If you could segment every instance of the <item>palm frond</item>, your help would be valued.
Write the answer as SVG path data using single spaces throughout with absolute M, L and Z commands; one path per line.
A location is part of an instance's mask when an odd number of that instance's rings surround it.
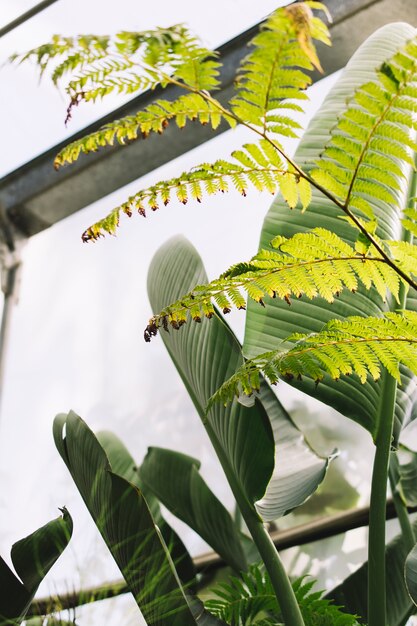
M 417 40 L 409 42 L 378 70 L 374 80 L 361 86 L 333 130 L 330 142 L 311 173 L 312 178 L 337 198 L 347 207 L 369 219 L 374 219 L 373 208 L 376 202 L 391 205 L 396 202 L 401 180 L 405 174 L 399 163 L 404 162 L 414 166 L 412 152 L 417 149 L 414 134 L 417 124 L 415 116 L 415 104 L 417 96 Z
M 271 242 L 275 250 L 262 250 L 248 262 L 236 264 L 218 278 L 206 285 L 197 286 L 188 294 L 166 308 L 151 319 L 145 332 L 147 339 L 156 334 L 158 328 L 179 327 L 186 322 L 189 316 L 195 321 L 200 321 L 203 316 L 211 317 L 213 310 L 213 300 L 226 314 L 234 307 L 244 310 L 246 303 L 242 290 L 252 299 L 262 304 L 265 296 L 284 299 L 290 304 L 292 296 L 314 298 L 320 296 L 330 302 L 344 289 L 356 291 L 360 282 L 368 289 L 374 287 L 384 301 L 389 290 L 398 301 L 400 280 L 395 270 L 390 267 L 372 246 L 368 246 L 364 255 L 361 248 L 356 249 L 335 234 L 322 228 L 317 228 L 307 233 L 299 233 L 288 239 L 281 236 L 277 237 Z M 407 258 L 407 252 L 400 243 L 398 249 L 401 258 Z M 393 242 L 393 251 L 397 251 L 397 242 Z
M 250 395 L 259 389 L 261 370 L 273 385 L 280 379 L 308 376 L 318 383 L 327 374 L 336 380 L 342 375 L 356 374 L 363 384 L 369 375 L 376 381 L 380 376 L 382 366 L 401 384 L 399 365 L 403 364 L 411 370 L 413 374 L 417 374 L 417 312 L 403 311 L 399 313 L 386 313 L 382 318 L 352 316 L 342 320 L 332 320 L 326 324 L 320 332 L 308 335 L 296 334 L 290 335 L 282 345 L 295 344 L 291 348 L 264 353 L 245 363 L 211 398 L 210 405 L 216 401 L 229 402 L 234 396 L 243 394 Z
M 221 192 L 226 192 L 231 186 L 245 197 L 249 187 L 274 193 L 280 188 L 284 190 L 284 194 L 291 207 L 300 200 L 304 205 L 311 196 L 309 183 L 295 172 L 288 169 L 275 149 L 267 140 L 262 139 L 257 144 L 246 144 L 239 150 L 232 153 L 232 161 L 220 159 L 213 163 L 204 163 L 173 179 L 162 181 L 133 195 L 124 203 L 115 209 L 106 217 L 87 229 L 83 235 L 83 241 L 95 240 L 107 233 L 114 234 L 119 222 L 121 213 L 131 216 L 135 210 L 145 216 L 147 207 L 154 211 L 161 205 L 166 206 L 174 196 L 185 205 L 190 198 L 201 202 L 203 194 L 211 195 Z M 209 117 L 209 112 L 204 114 Z M 219 120 L 216 116 L 215 123 Z
M 205 603 L 206 609 L 232 626 L 276 626 L 282 623 L 281 612 L 269 576 L 260 565 L 252 565 L 248 572 L 242 574 L 241 578 L 231 577 L 228 583 L 221 583 L 211 591 L 218 597 Z M 356 616 L 342 612 L 341 608 L 330 601 L 322 597 L 322 592 L 311 592 L 314 585 L 313 579 L 307 582 L 303 579 L 298 579 L 292 585 L 306 626 L 357 626 Z
M 266 20 L 259 34 L 250 42 L 254 49 L 243 61 L 237 79 L 237 92 L 230 103 L 233 112 L 240 118 L 259 128 L 264 133 L 289 137 L 296 137 L 300 126 L 292 117 L 293 111 L 303 111 L 301 103 L 307 99 L 305 90 L 311 82 L 311 76 L 306 72 L 314 68 L 321 69 L 313 43 L 314 39 L 330 44 L 327 28 L 319 18 L 314 17 L 309 3 L 300 2 L 277 10 Z

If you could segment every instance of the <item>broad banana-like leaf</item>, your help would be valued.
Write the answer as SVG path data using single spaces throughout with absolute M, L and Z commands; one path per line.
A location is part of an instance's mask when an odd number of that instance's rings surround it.
M 404 578 L 404 565 L 407 555 L 407 549 L 404 544 L 404 540 L 401 535 L 397 535 L 386 547 L 387 590 L 387 625 L 392 626 L 405 626 L 409 617 L 415 612 L 415 608 L 406 589 Z M 345 608 L 347 612 L 357 614 L 361 619 L 361 623 L 367 624 L 367 577 L 368 563 L 366 562 L 326 596 Z M 412 525 L 415 533 L 417 530 L 417 521 Z
M 405 564 L 405 580 L 407 589 L 409 593 L 411 599 L 416 606 L 417 604 L 417 543 L 412 550 L 408 555 Z
M 28 536 L 14 544 L 11 551 L 12 562 L 18 577 L 14 574 L 4 560 L 0 558 L 0 626 L 15 626 L 21 623 L 40 584 L 45 576 L 54 564 L 68 544 L 72 534 L 72 520 L 67 510 L 63 508 L 61 517 L 51 521 Z
M 58 451 L 66 464 L 79 491 L 104 540 L 123 575 L 146 621 L 149 626 L 195 626 L 196 622 L 193 616 L 163 538 L 154 522 L 146 502 L 140 490 L 126 479 L 114 473 L 104 450 L 93 433 L 75 412 L 56 416 L 54 423 L 54 438 Z
M 97 438 L 104 450 L 114 472 L 138 487 L 143 494 L 150 511 L 153 519 L 160 531 L 168 548 L 178 574 L 180 579 L 187 587 L 194 584 L 196 575 L 195 569 L 191 556 L 180 538 L 163 517 L 158 499 L 154 495 L 151 490 L 147 489 L 139 475 L 139 469 L 133 458 L 122 442 L 114 433 L 107 431 L 102 431 L 95 434 Z
M 322 298 L 310 299 L 303 297 L 290 305 L 279 299 L 265 298 L 265 309 L 249 299 L 243 353 L 248 358 L 279 347 L 280 342 L 295 332 L 309 333 L 318 331 L 332 318 L 343 318 L 349 315 L 380 316 L 388 307 L 373 289 L 360 288 L 356 294 L 344 290 L 332 305 Z M 311 122 L 300 143 L 294 159 L 307 171 L 311 170 L 329 140 L 332 128 L 357 88 L 374 77 L 374 70 L 389 58 L 415 34 L 415 29 L 405 24 L 396 23 L 383 28 L 366 41 L 352 58 Z M 384 376 L 377 382 L 368 380 L 363 386 L 357 377 L 351 376 L 334 381 L 326 377 L 317 387 L 313 380 L 292 381 L 294 386 L 329 405 L 360 424 L 375 437 L 383 407 L 380 406 Z M 259 248 L 268 248 L 271 240 L 278 235 L 289 237 L 316 227 L 321 227 L 334 232 L 352 245 L 358 233 L 342 219 L 343 213 L 333 203 L 317 190 L 313 190 L 312 202 L 304 214 L 298 209 L 291 212 L 281 196 L 276 198 L 264 221 Z M 375 213 L 379 221 L 378 236 L 387 239 L 401 239 L 401 210 L 407 206 L 410 166 L 404 163 L 402 169 L 406 177 L 398 179 L 397 201 L 391 205 L 381 202 L 374 204 Z M 416 410 L 417 387 L 406 370 L 403 370 L 403 384 L 397 395 L 395 434 L 397 439 L 402 424 L 413 418 Z M 411 294 L 407 307 L 416 310 L 415 294 Z
M 299 505 L 312 494 L 323 479 L 329 460 L 318 457 L 308 445 L 270 388 L 265 384 L 259 399 L 251 406 L 244 406 L 236 401 L 226 407 L 216 403 L 206 414 L 205 408 L 211 395 L 228 379 L 243 362 L 240 344 L 220 315 L 216 314 L 213 320 L 204 319 L 200 324 L 188 324 L 174 332 L 161 334 L 170 355 L 193 401 L 219 457 L 235 496 L 237 492 L 251 508 L 258 502 L 257 510 L 264 520 L 275 519 Z M 182 237 L 170 239 L 157 253 L 151 264 L 148 277 L 148 292 L 153 311 L 157 312 L 189 291 L 196 285 L 208 282 L 200 257 L 192 245 Z
M 199 473 L 200 464 L 198 460 L 180 453 L 165 449 L 154 447 L 150 448 L 140 468 L 140 477 L 145 484 L 170 511 L 196 531 L 225 561 L 229 565 L 238 572 L 246 569 L 246 560 L 243 548 L 240 541 L 240 533 L 227 510 L 209 488 Z

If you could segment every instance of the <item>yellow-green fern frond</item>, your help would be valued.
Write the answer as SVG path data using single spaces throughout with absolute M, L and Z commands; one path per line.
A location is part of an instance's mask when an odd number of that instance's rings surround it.
M 360 213 L 369 219 L 374 219 L 373 207 L 375 202 L 382 202 L 391 205 L 396 203 L 400 181 L 405 175 L 401 163 L 408 163 L 413 166 L 412 151 L 417 149 L 414 135 L 417 125 L 415 114 L 417 98 L 417 40 L 412 40 L 379 69 L 374 80 L 361 86 L 333 131 L 330 142 L 311 174 L 315 181 L 332 193 L 346 206 Z
M 405 241 L 385 241 L 386 246 L 388 249 L 397 266 L 412 278 L 417 277 L 417 246 Z
M 233 111 L 237 116 L 256 126 L 266 133 L 292 137 L 296 137 L 300 126 L 292 117 L 293 111 L 303 111 L 300 103 L 308 98 L 304 91 L 311 82 L 311 77 L 306 71 L 315 68 L 321 69 L 315 50 L 313 39 L 330 44 L 327 29 L 322 21 L 313 16 L 311 8 L 314 4 L 301 2 L 277 10 L 267 19 L 260 32 L 250 43 L 255 48 L 243 61 L 237 81 L 238 92 L 230 103 Z
M 228 402 L 243 393 L 249 395 L 259 390 L 259 377 L 261 371 L 274 384 L 281 378 L 299 378 L 306 375 L 319 383 L 326 374 L 337 380 L 342 375 L 356 374 L 363 384 L 370 375 L 375 381 L 380 377 L 382 366 L 401 384 L 399 365 L 404 365 L 417 375 L 417 312 L 405 311 L 399 313 L 387 313 L 381 318 L 348 317 L 344 320 L 332 320 L 326 324 L 320 332 L 307 335 L 295 334 L 288 337 L 287 342 L 296 343 L 289 350 L 275 351 L 262 354 L 244 364 L 216 393 L 209 402 L 219 401 Z
M 246 305 L 245 295 L 262 304 L 266 296 L 284 299 L 290 304 L 291 298 L 305 296 L 309 298 L 321 297 L 330 302 L 345 288 L 355 292 L 361 282 L 368 290 L 373 286 L 384 300 L 388 290 L 398 299 L 400 282 L 397 274 L 374 249 L 369 248 L 366 255 L 358 252 L 351 246 L 333 233 L 319 227 L 307 233 L 299 233 L 289 239 L 279 236 L 272 241 L 275 250 L 262 250 L 248 262 L 235 265 L 217 279 L 206 285 L 197 286 L 189 293 L 176 302 L 167 307 L 151 319 L 145 332 L 146 339 L 156 334 L 158 328 L 178 327 L 185 323 L 189 317 L 198 322 L 205 316 L 211 318 L 214 302 L 225 314 L 233 308 L 244 309 Z
M 417 237 L 417 209 L 413 207 L 405 210 L 403 215 L 405 216 L 402 220 L 402 224 L 404 228 L 408 231 L 415 237 Z M 415 197 L 413 200 L 415 204 L 417 199 Z
M 299 200 L 304 204 L 309 202 L 311 195 L 309 183 L 299 176 L 297 172 L 289 170 L 283 163 L 279 154 L 268 141 L 262 140 L 256 144 L 245 144 L 243 148 L 232 153 L 233 161 L 219 160 L 211 164 L 204 163 L 175 178 L 160 182 L 131 196 L 125 203 L 115 209 L 106 217 L 87 229 L 83 235 L 83 241 L 95 240 L 106 233 L 114 234 L 119 222 L 120 214 L 124 213 L 130 216 L 136 211 L 145 216 L 147 207 L 155 211 L 162 205 L 167 205 L 173 197 L 184 204 L 190 199 L 201 201 L 203 194 L 212 195 L 219 192 L 225 192 L 232 187 L 244 196 L 250 186 L 260 191 L 268 191 L 274 194 L 280 187 L 289 205 L 293 208 Z M 77 142 L 75 150 L 81 150 Z M 68 155 L 72 159 L 74 155 Z
M 103 37 L 92 35 L 84 35 L 72 38 L 55 35 L 51 42 L 34 49 L 23 55 L 16 55 L 11 59 L 21 62 L 32 58 L 39 66 L 42 74 L 50 67 L 52 74 L 52 79 L 55 84 L 68 75 L 67 91 L 71 98 L 70 107 L 82 100 L 95 100 L 115 91 L 119 93 L 130 93 L 154 88 L 159 84 L 165 86 L 171 82 L 180 82 L 194 90 L 212 90 L 218 86 L 218 70 L 219 64 L 215 59 L 215 53 L 202 46 L 184 25 L 176 25 L 170 28 L 163 29 L 159 28 L 140 32 L 122 32 L 112 37 Z
M 56 157 L 54 163 L 56 169 L 66 163 L 71 163 L 78 159 L 80 153 L 89 153 L 107 145 L 113 145 L 116 140 L 121 144 L 134 140 L 140 135 L 145 139 L 152 131 L 161 134 L 173 119 L 179 128 L 183 128 L 188 121 L 197 121 L 204 125 L 209 123 L 213 129 L 217 129 L 223 118 L 231 127 L 235 126 L 234 118 L 223 113 L 214 101 L 205 99 L 199 94 L 190 93 L 179 97 L 176 101 L 158 100 L 142 111 L 107 124 L 95 132 L 81 138 L 65 147 Z

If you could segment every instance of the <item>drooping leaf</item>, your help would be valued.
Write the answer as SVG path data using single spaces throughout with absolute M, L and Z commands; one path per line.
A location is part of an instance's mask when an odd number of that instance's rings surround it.
M 92 432 L 82 420 L 75 413 L 71 412 L 67 415 L 63 414 L 56 416 L 54 423 L 54 437 L 57 448 L 69 470 L 85 503 L 108 547 L 123 575 L 146 621 L 149 626 L 190 626 L 196 624 L 163 539 L 153 520 L 143 495 L 136 486 L 113 472 L 105 452 Z
M 311 301 L 304 298 L 293 302 L 291 307 L 277 299 L 265 298 L 265 309 L 249 300 L 244 346 L 244 356 L 251 357 L 278 348 L 281 342 L 295 332 L 310 334 L 319 332 L 325 323 L 334 318 L 340 319 L 353 315 L 378 317 L 389 308 L 373 289 L 367 289 L 360 286 L 354 295 L 345 291 L 330 305 L 320 298 Z M 391 57 L 416 33 L 413 28 L 403 24 L 394 24 L 382 29 L 372 36 L 352 58 L 310 125 L 300 143 L 294 160 L 309 172 L 330 140 L 330 131 L 346 107 L 346 102 L 360 86 L 374 78 L 374 69 Z M 358 232 L 341 219 L 343 212 L 317 190 L 313 190 L 312 202 L 304 214 L 297 211 L 289 212 L 283 199 L 279 197 L 275 200 L 264 222 L 260 247 L 266 249 L 273 238 L 277 236 L 291 237 L 305 229 L 321 227 L 331 231 L 351 245 L 355 245 Z M 359 423 L 375 436 L 378 425 L 379 402 L 384 381 L 375 382 L 369 379 L 363 386 L 356 377 L 344 377 L 336 382 L 327 378 L 317 388 L 313 380 L 305 379 L 301 381 L 294 379 L 291 383 L 310 395 L 319 399 Z M 396 199 L 389 204 L 376 197 L 371 199 L 373 213 L 378 221 L 377 236 L 382 239 L 397 240 L 401 232 L 401 208 L 408 206 L 407 196 L 410 168 L 408 156 L 405 160 L 395 157 L 396 177 L 398 188 L 394 191 Z M 397 393 L 395 435 L 397 439 L 401 423 L 409 421 L 417 389 L 410 373 L 402 369 L 402 384 Z M 406 308 L 415 310 L 415 294 L 410 292 Z M 349 160 L 349 151 L 345 146 L 345 156 Z
M 170 511 L 194 530 L 238 573 L 246 568 L 246 560 L 239 536 L 239 531 L 226 509 L 209 488 L 199 473 L 200 462 L 193 458 L 170 450 L 159 448 L 150 448 L 140 468 L 140 477 L 147 487 Z
M 72 520 L 67 510 L 63 507 L 62 516 L 48 523 L 36 531 L 13 545 L 11 552 L 12 563 L 18 576 L 14 574 L 4 560 L 0 556 L 0 626 L 16 626 L 21 623 L 40 584 L 48 572 L 57 560 L 68 544 L 72 534 Z
M 212 321 L 204 320 L 199 324 L 184 326 L 178 333 L 162 333 L 162 337 L 201 418 L 220 455 L 229 479 L 251 507 L 258 501 L 258 510 L 264 520 L 275 519 L 302 503 L 317 487 L 325 475 L 327 461 L 315 455 L 269 387 L 266 384 L 258 401 L 251 407 L 246 407 L 236 401 L 227 408 L 217 405 L 212 407 L 206 416 L 205 408 L 211 395 L 234 371 L 243 362 L 239 343 L 224 321 L 215 313 Z M 200 259 L 195 249 L 182 238 L 174 238 L 165 244 L 154 257 L 149 271 L 148 288 L 151 304 L 154 311 L 159 310 L 196 284 L 207 279 Z M 292 456 L 291 464 L 287 463 L 287 454 Z

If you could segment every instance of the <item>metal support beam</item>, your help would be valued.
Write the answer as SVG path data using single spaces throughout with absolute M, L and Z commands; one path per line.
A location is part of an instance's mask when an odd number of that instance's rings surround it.
M 0 38 L 4 36 L 24 23 L 44 10 L 56 2 L 58 0 L 43 0 L 43 1 L 34 6 L 26 12 L 4 26 L 0 28 Z
M 35 234 L 141 176 L 203 143 L 226 129 L 223 125 L 215 132 L 206 127 L 189 124 L 183 131 L 171 126 L 160 136 L 151 136 L 146 140 L 137 140 L 126 146 L 109 147 L 87 156 L 83 155 L 76 163 L 57 172 L 53 170 L 53 158 L 64 144 L 58 145 L 0 180 L 0 201 L 6 209 L 8 217 L 18 232 L 27 237 Z M 389 22 L 403 20 L 417 25 L 417 3 L 409 0 L 327 0 L 327 5 L 334 19 L 331 29 L 334 44 L 332 48 L 320 46 L 319 53 L 326 75 L 342 68 L 360 44 L 377 28 Z M 234 78 L 240 62 L 247 53 L 247 45 L 258 27 L 248 30 L 219 48 L 219 52 L 224 65 L 222 73 L 222 88 L 215 94 L 223 104 L 232 96 Z M 134 113 L 162 95 L 162 91 L 157 89 L 152 92 L 146 92 L 67 140 L 72 141 L 110 121 Z M 179 94 L 175 87 L 164 90 L 164 97 L 173 99 Z

